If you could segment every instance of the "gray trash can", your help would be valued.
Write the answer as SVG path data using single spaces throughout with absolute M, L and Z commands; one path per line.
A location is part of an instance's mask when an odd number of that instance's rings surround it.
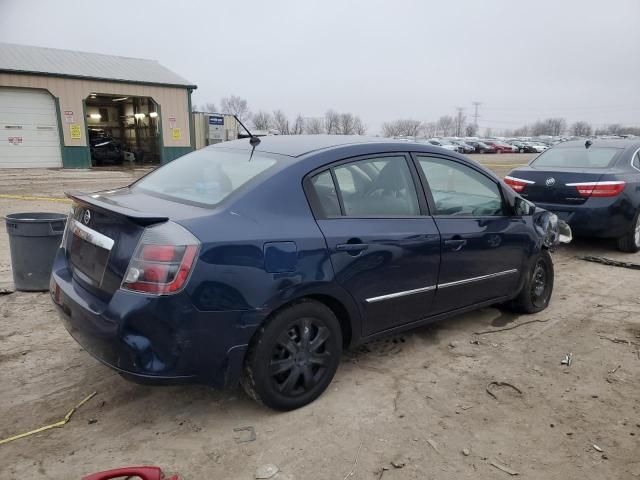
M 37 212 L 39 213 L 24 213 L 10 214 L 5 217 L 7 231 L 9 235 L 11 258 L 15 289 L 23 291 L 45 291 L 49 289 L 49 281 L 55 256 L 60 245 L 66 222 L 67 215 L 63 214 Z

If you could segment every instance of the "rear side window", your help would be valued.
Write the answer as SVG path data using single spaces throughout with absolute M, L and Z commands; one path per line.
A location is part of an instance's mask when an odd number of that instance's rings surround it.
M 593 147 L 587 149 L 583 146 L 572 148 L 565 147 L 548 149 L 534 160 L 530 165 L 536 168 L 547 167 L 552 167 L 587 168 L 607 168 L 612 165 L 615 157 L 621 150 L 617 148 Z
M 456 162 L 429 157 L 419 157 L 419 164 L 425 176 L 435 203 L 435 214 L 451 216 L 498 216 L 503 215 L 503 203 L 498 184 L 487 177 L 471 168 Z
M 637 151 L 633 158 L 633 162 L 632 163 L 633 167 L 639 170 L 640 170 L 640 150 L 638 151 Z
M 418 199 L 412 176 L 404 156 L 371 158 L 343 164 L 313 176 L 310 181 L 319 215 L 326 217 L 346 216 L 351 217 L 368 217 L 389 218 L 421 215 Z M 332 176 L 332 171 L 336 181 L 335 185 Z M 339 205 L 342 201 L 342 211 Z
M 139 189 L 144 191 L 161 195 L 177 201 L 193 202 L 210 206 L 218 204 L 234 191 L 252 179 L 276 164 L 275 158 L 255 152 L 250 160 L 249 152 L 209 149 L 202 149 L 179 158 L 147 175 L 132 186 L 134 190 Z

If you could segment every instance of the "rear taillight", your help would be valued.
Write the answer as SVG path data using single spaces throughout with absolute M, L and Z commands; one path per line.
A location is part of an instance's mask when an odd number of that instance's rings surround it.
M 586 198 L 591 197 L 614 197 L 621 193 L 625 187 L 625 181 L 604 181 L 600 182 L 592 182 L 570 183 L 565 185 L 575 187 L 579 195 Z
M 516 192 L 521 193 L 525 189 L 527 185 L 533 184 L 536 182 L 528 180 L 521 179 L 509 176 L 504 177 L 504 182 L 509 186 Z
M 199 242 L 195 237 L 182 227 L 172 222 L 168 222 L 158 226 L 147 228 L 142 237 L 129 264 L 125 277 L 122 283 L 122 288 L 129 290 L 160 295 L 176 293 L 182 289 L 186 283 L 195 264 L 199 247 Z

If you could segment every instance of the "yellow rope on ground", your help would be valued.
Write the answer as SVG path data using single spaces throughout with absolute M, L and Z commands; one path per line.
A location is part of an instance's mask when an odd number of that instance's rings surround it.
M 71 203 L 72 201 L 66 198 L 52 197 L 45 197 L 22 195 L 0 194 L 0 198 L 3 199 L 29 200 L 32 201 L 45 201 L 65 203 Z
M 49 425 L 47 425 L 31 431 L 15 435 L 2 440 L 0 440 L 0 445 L 16 440 L 54 428 L 62 427 L 68 422 L 75 411 L 87 402 L 97 394 L 97 392 L 93 392 L 85 398 L 68 412 L 63 419 L 59 421 Z

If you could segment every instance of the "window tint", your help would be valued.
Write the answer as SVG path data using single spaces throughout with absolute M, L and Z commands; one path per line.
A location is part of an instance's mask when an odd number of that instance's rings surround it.
M 583 146 L 577 147 L 566 147 L 552 148 L 547 150 L 533 161 L 531 165 L 537 168 L 544 167 L 573 167 L 606 168 L 610 166 L 613 162 L 614 157 L 619 153 L 620 149 L 614 148 L 606 148 L 592 147 L 587 149 Z
M 432 158 L 421 157 L 419 163 L 424 173 L 435 202 L 435 215 L 483 216 L 495 216 L 503 214 L 502 199 L 498 185 L 487 177 L 473 169 L 456 162 Z
M 317 199 L 318 205 L 321 211 L 319 212 L 321 216 L 326 217 L 340 216 L 341 213 L 338 199 L 334 184 L 330 171 L 326 171 L 316 175 L 310 180 Z
M 638 151 L 634 156 L 633 161 L 633 165 L 635 168 L 640 170 L 640 151 Z
M 275 159 L 255 153 L 251 159 L 246 152 L 233 152 L 225 150 L 202 149 L 179 158 L 147 175 L 132 186 L 133 190 L 142 190 L 163 195 L 178 201 L 185 201 L 196 202 L 212 206 L 220 202 L 234 191 L 267 169 L 277 164 Z
M 362 160 L 338 166 L 334 169 L 346 216 L 375 216 L 379 217 L 408 216 L 414 216 L 420 213 L 415 187 L 405 157 L 382 157 L 373 159 Z

